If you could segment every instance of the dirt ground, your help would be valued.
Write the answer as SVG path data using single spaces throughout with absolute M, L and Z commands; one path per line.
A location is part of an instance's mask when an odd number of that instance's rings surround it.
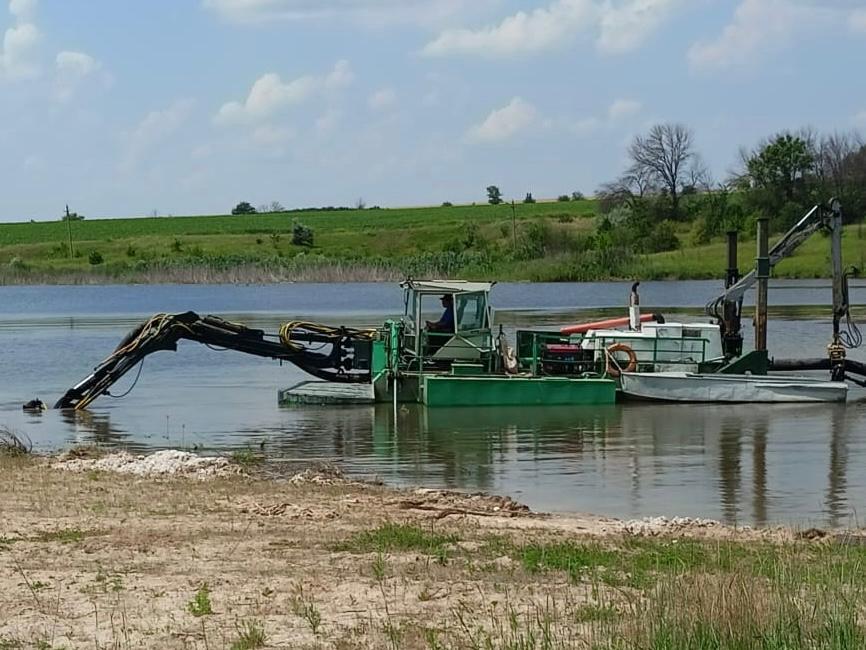
M 524 634 L 521 622 L 551 608 L 581 609 L 625 597 L 623 589 L 573 580 L 564 572 L 530 572 L 508 550 L 512 545 L 570 540 L 619 540 L 631 536 L 786 540 L 791 531 L 732 530 L 714 522 L 664 519 L 628 522 L 591 516 L 552 516 L 537 514 L 506 498 L 425 490 L 397 490 L 345 480 L 335 471 L 308 471 L 297 475 L 275 476 L 269 471 L 229 466 L 205 476 L 152 477 L 98 470 L 85 465 L 64 472 L 56 459 L 0 459 L 0 648 L 256 648 L 412 648 L 485 647 L 485 639 Z M 569 637 L 579 647 L 582 628 L 573 616 Z

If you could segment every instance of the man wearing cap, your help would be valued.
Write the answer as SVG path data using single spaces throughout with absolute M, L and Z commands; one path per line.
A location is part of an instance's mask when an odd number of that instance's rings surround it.
M 443 332 L 454 333 L 454 317 L 453 296 L 449 294 L 441 296 L 441 301 L 444 311 L 438 322 L 426 321 L 427 330 L 431 332 Z

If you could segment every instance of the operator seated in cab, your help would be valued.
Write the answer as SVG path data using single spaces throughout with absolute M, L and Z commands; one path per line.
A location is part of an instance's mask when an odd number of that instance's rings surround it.
M 431 321 L 426 321 L 426 327 L 429 332 L 440 333 L 454 333 L 454 301 L 452 295 L 446 294 L 440 298 L 444 311 L 439 320 L 435 322 Z

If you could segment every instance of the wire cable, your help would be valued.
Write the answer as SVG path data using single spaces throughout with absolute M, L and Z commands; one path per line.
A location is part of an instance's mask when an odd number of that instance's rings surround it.
M 106 390 L 105 395 L 114 399 L 121 399 L 127 397 L 133 390 L 137 384 L 141 376 L 144 364 L 145 359 L 143 357 L 139 364 L 138 371 L 136 376 L 132 384 L 128 390 L 121 395 L 113 395 Z

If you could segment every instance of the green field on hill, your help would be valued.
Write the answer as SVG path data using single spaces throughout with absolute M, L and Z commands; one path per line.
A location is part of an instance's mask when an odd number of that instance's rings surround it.
M 697 248 L 691 245 L 690 224 L 677 225 L 678 250 L 599 263 L 597 254 L 591 267 L 586 260 L 598 222 L 596 202 L 590 200 L 515 205 L 482 205 L 416 208 L 312 211 L 226 216 L 169 217 L 79 220 L 71 222 L 73 252 L 70 256 L 68 223 L 61 221 L 0 224 L 0 283 L 71 282 L 207 282 L 297 280 L 390 280 L 410 274 L 534 281 L 585 280 L 640 277 L 645 279 L 721 277 L 724 267 L 724 243 L 718 240 Z M 777 277 L 821 277 L 829 274 L 829 241 L 818 235 L 806 243 L 796 256 L 777 267 Z M 863 267 L 865 246 L 861 227 L 849 227 L 845 237 L 845 263 Z M 292 233 L 296 223 L 313 229 L 313 246 L 296 245 Z M 742 267 L 751 265 L 753 242 L 741 246 Z

